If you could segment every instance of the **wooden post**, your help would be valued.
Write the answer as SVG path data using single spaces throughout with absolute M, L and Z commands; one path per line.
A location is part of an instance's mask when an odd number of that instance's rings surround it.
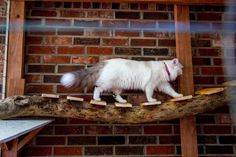
M 175 23 L 176 41 L 176 54 L 180 61 L 183 65 L 184 67 L 183 74 L 180 79 L 179 81 L 179 85 L 180 91 L 183 95 L 189 95 L 194 93 L 193 73 L 192 64 L 191 40 L 190 28 L 189 15 L 189 8 L 188 6 L 180 5 L 175 5 L 174 8 Z M 182 156 L 183 157 L 197 157 L 198 155 L 197 139 L 196 130 L 196 120 L 195 116 L 191 116 L 193 117 L 185 117 L 180 119 L 181 142 Z
M 21 78 L 23 78 L 24 50 L 24 30 L 25 10 L 25 2 L 23 1 L 11 0 L 10 13 L 10 20 L 8 49 L 7 70 L 7 87 L 6 96 L 20 95 L 24 94 L 24 92 L 25 80 Z

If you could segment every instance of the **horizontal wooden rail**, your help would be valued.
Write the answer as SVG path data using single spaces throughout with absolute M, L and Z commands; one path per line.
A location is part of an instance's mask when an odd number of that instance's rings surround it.
M 40 0 L 41 2 L 45 1 L 58 2 L 103 2 L 118 3 L 122 3 L 126 2 L 131 3 L 135 3 L 140 2 L 138 3 L 148 2 L 164 4 L 173 4 L 190 5 L 236 5 L 236 1 L 234 0 Z M 14 1 L 40 1 L 38 0 L 11 0 Z

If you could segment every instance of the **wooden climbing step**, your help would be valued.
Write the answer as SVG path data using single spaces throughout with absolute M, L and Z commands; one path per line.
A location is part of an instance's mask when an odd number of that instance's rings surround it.
M 83 102 L 84 100 L 84 98 L 75 97 L 71 96 L 67 96 L 67 99 L 73 101 L 78 101 Z
M 132 104 L 128 103 L 121 103 L 115 102 L 115 106 L 117 107 L 126 108 L 132 108 Z
M 232 81 L 225 82 L 224 81 L 223 86 L 236 86 L 236 80 L 232 80 Z
M 161 101 L 158 101 L 154 102 L 145 102 L 140 104 L 140 106 L 151 106 L 160 105 L 161 103 Z
M 56 98 L 56 99 L 60 98 L 60 95 L 54 94 L 47 94 L 43 93 L 41 96 L 45 98 Z
M 106 101 L 102 101 L 92 100 L 91 99 L 90 104 L 94 105 L 105 106 L 107 105 Z
M 192 95 L 188 95 L 186 96 L 180 97 L 171 99 L 168 101 L 173 102 L 182 101 L 192 99 L 194 97 Z
M 196 91 L 195 94 L 202 95 L 209 95 L 217 93 L 224 91 L 224 88 L 222 87 L 218 88 L 207 88 Z

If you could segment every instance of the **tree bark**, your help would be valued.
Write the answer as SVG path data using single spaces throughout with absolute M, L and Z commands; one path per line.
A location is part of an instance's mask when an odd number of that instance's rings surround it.
M 6 119 L 16 117 L 32 117 L 36 116 L 49 117 L 60 117 L 75 118 L 95 121 L 99 121 L 113 123 L 143 123 L 157 121 L 161 121 L 170 120 L 187 116 L 195 115 L 201 113 L 212 110 L 221 106 L 227 105 L 229 101 L 229 97 L 226 91 L 218 94 L 208 95 L 198 95 L 189 100 L 177 102 L 165 102 L 160 105 L 156 106 L 148 106 L 144 107 L 138 106 L 134 106 L 131 108 L 116 108 L 113 104 L 109 104 L 105 107 L 92 105 L 87 102 L 82 102 L 70 101 L 66 99 L 54 99 L 44 98 L 40 96 L 12 96 L 0 101 L 0 119 Z

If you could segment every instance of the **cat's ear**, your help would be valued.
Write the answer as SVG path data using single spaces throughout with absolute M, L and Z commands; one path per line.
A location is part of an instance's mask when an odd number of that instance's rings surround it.
M 172 64 L 174 65 L 178 65 L 179 63 L 179 62 L 178 58 L 176 58 L 172 60 Z

